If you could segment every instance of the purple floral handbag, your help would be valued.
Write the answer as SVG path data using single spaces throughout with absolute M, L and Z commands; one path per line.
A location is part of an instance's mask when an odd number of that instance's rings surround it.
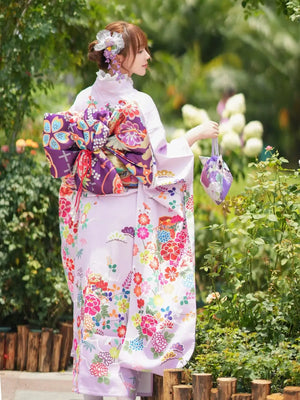
M 199 157 L 203 166 L 200 181 L 203 187 L 206 192 L 216 204 L 221 204 L 224 200 L 231 186 L 233 179 L 232 175 L 227 165 L 223 159 L 221 154 L 219 154 L 218 139 L 212 139 L 212 152 L 211 157 L 205 157 L 201 156 Z

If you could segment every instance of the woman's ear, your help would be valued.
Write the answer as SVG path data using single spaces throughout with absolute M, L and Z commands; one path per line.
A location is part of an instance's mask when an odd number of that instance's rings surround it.
M 123 55 L 119 54 L 117 54 L 116 57 L 116 59 L 119 65 L 121 65 L 123 62 L 125 58 Z

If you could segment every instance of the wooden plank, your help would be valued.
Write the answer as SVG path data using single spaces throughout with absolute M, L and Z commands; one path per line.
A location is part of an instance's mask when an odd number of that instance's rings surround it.
M 51 363 L 51 370 L 52 372 L 56 372 L 59 371 L 60 362 L 61 348 L 63 335 L 59 333 L 57 333 L 53 335 L 53 349 Z
M 18 337 L 17 356 L 17 369 L 22 371 L 25 370 L 26 366 L 27 357 L 28 341 L 28 335 L 29 329 L 27 325 L 18 325 L 17 328 Z
M 283 396 L 284 400 L 300 400 L 300 386 L 288 386 L 284 388 L 283 392 Z
M 5 353 L 5 336 L 6 336 L 5 332 L 0 332 L 0 370 L 3 370 L 5 365 L 5 357 L 4 359 Z
M 218 400 L 231 400 L 231 396 L 236 393 L 237 383 L 237 379 L 233 377 L 223 377 L 217 379 L 218 391 Z
M 60 370 L 66 370 L 70 359 L 70 355 L 72 347 L 73 337 L 73 325 L 69 323 L 62 323 L 60 329 L 60 331 L 63 336 L 61 350 L 60 366 Z
M 17 333 L 15 332 L 6 333 L 6 335 L 5 352 L 6 356 L 5 369 L 10 370 L 14 370 L 15 368 L 16 361 L 17 343 Z
M 210 400 L 211 390 L 213 385 L 213 381 L 212 374 L 206 373 L 194 373 L 193 372 L 192 377 L 193 395 L 195 399 L 204 400 Z
M 184 370 L 182 369 L 166 369 L 165 371 L 164 369 L 163 382 L 163 399 L 166 400 L 173 400 L 173 386 L 175 385 L 179 385 L 181 384 L 182 376 Z
M 40 332 L 31 332 L 31 330 L 28 334 L 28 346 L 27 355 L 26 370 L 30 372 L 36 372 L 38 368 L 38 364 L 40 337 Z
M 270 394 L 271 382 L 270 380 L 262 380 L 258 379 L 252 381 L 251 384 L 252 400 L 266 400 L 267 396 Z
M 46 329 L 44 328 L 41 333 L 40 345 L 39 350 L 38 371 L 41 372 L 50 372 L 51 368 L 52 351 L 53 339 L 53 329 Z
M 173 400 L 192 400 L 193 392 L 192 385 L 174 385 L 173 388 Z

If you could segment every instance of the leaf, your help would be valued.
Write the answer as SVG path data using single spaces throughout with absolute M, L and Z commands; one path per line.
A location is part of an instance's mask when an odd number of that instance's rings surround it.
M 273 222 L 277 222 L 278 220 L 277 216 L 273 214 L 269 214 L 267 218 L 268 218 L 268 220 Z

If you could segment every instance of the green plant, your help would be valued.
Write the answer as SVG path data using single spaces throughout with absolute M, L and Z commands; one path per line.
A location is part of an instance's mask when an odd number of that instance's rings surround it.
M 300 378 L 299 357 L 300 296 L 299 290 L 300 280 L 300 260 L 299 255 L 300 241 L 299 218 L 300 214 L 299 199 L 299 170 L 290 170 L 283 167 L 287 160 L 274 151 L 267 160 L 252 164 L 250 182 L 244 193 L 228 199 L 223 206 L 223 211 L 226 216 L 224 223 L 215 223 L 209 227 L 210 233 L 213 237 L 202 257 L 200 268 L 200 279 L 207 284 L 202 292 L 202 300 L 205 304 L 199 315 L 197 325 L 197 342 L 194 356 L 190 364 L 192 369 L 213 373 L 215 377 L 231 375 L 241 379 L 242 390 L 248 389 L 253 378 L 271 379 L 273 389 L 296 383 Z
M 243 194 L 233 197 L 225 202 L 224 207 L 229 215 L 225 224 L 211 226 L 215 236 L 215 240 L 209 244 L 209 248 L 204 257 L 206 261 L 200 268 L 210 276 L 213 285 L 211 291 L 216 291 L 215 282 L 219 282 L 222 286 L 222 292 L 229 300 L 230 310 L 226 311 L 227 307 L 222 305 L 219 311 L 226 313 L 226 317 L 239 322 L 247 329 L 253 330 L 257 327 L 259 315 L 264 311 L 268 310 L 282 320 L 283 329 L 287 329 L 289 335 L 294 336 L 299 333 L 300 319 L 300 296 L 298 288 L 300 283 L 300 261 L 299 254 L 300 244 L 299 217 L 300 213 L 299 202 L 299 171 L 284 169 L 282 165 L 288 161 L 279 156 L 278 152 L 274 152 L 268 160 L 252 164 L 253 172 L 250 185 Z M 261 305 L 265 301 L 269 304 L 260 310 Z M 275 329 L 270 320 L 270 332 Z
M 2 323 L 8 323 L 12 325 L 25 322 L 40 326 L 54 326 L 60 317 L 69 310 L 71 303 L 61 263 L 60 252 L 60 239 L 58 223 L 58 196 L 59 182 L 50 177 L 48 165 L 39 163 L 26 150 L 23 154 L 0 153 L 0 269 L 1 273 L 0 288 L 0 318 Z
M 224 327 L 215 319 L 213 324 L 206 318 L 205 314 L 199 314 L 197 322 L 196 348 L 193 357 L 187 366 L 194 372 L 212 373 L 215 384 L 218 377 L 232 376 L 237 378 L 237 390 L 251 392 L 251 381 L 254 379 L 270 379 L 272 382 L 272 392 L 279 392 L 286 386 L 297 385 L 300 378 L 300 345 L 299 340 L 284 340 L 279 343 L 265 342 L 257 333 L 229 325 Z

